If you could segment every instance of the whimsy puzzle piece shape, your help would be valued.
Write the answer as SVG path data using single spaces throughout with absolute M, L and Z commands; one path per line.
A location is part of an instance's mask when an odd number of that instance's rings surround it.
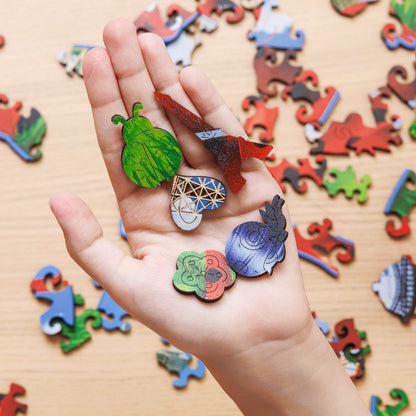
M 405 0 L 401 1 L 395 0 L 391 0 L 389 13 L 400 21 L 402 28 L 402 33 L 398 35 L 394 36 L 394 33 L 397 29 L 395 24 L 389 23 L 384 26 L 382 30 L 382 37 L 387 47 L 391 49 L 395 49 L 401 46 L 408 49 L 416 49 L 416 0 Z
M 339 321 L 335 326 L 335 332 L 338 337 L 333 337 L 333 340 L 329 342 L 335 353 L 344 352 L 347 348 L 355 350 L 361 350 L 361 338 L 359 334 L 355 328 L 354 319 L 350 318 Z
M 317 155 L 315 160 L 319 167 L 313 168 L 309 159 L 306 158 L 297 160 L 298 166 L 290 163 L 285 157 L 280 164 L 273 166 L 267 166 L 269 171 L 281 187 L 282 192 L 286 192 L 286 188 L 282 182 L 284 181 L 288 181 L 296 192 L 303 193 L 307 191 L 307 185 L 306 181 L 300 182 L 300 177 L 307 177 L 312 179 L 318 186 L 322 186 L 323 183 L 322 178 L 327 166 L 327 162 L 323 155 Z
M 193 177 L 180 175 L 175 175 L 171 193 L 171 211 L 174 222 L 182 229 L 188 231 L 195 229 L 200 224 L 204 210 L 213 210 L 218 208 L 224 203 L 226 194 L 224 185 L 219 181 L 213 178 L 201 176 L 197 177 Z
M 75 73 L 82 77 L 83 77 L 83 61 L 87 52 L 96 46 L 85 45 L 79 44 L 74 44 L 69 54 L 64 50 L 59 50 L 57 54 L 57 59 L 60 64 L 64 66 L 67 74 L 72 77 Z
M 266 107 L 267 96 L 262 93 L 258 97 L 254 96 L 245 97 L 242 104 L 243 109 L 247 111 L 251 105 L 255 105 L 256 112 L 250 117 L 246 121 L 243 127 L 250 137 L 255 127 L 262 127 L 266 130 L 260 133 L 259 137 L 262 142 L 269 142 L 273 141 L 274 137 L 273 133 L 274 127 L 278 113 L 278 107 Z
M 264 46 L 271 47 L 277 49 L 293 49 L 298 50 L 302 49 L 305 39 L 304 31 L 298 30 L 295 33 L 296 37 L 292 38 L 290 34 L 293 24 L 293 19 L 285 13 L 277 13 L 273 11 L 273 7 L 279 6 L 277 0 L 265 0 L 261 8 L 260 14 L 255 26 L 254 30 L 250 31 L 248 35 L 248 39 L 254 39 L 256 43 L 257 48 Z
M 173 284 L 176 290 L 184 294 L 195 294 L 199 300 L 210 302 L 218 301 L 223 295 L 225 289 L 229 289 L 235 282 L 236 278 L 235 272 L 228 266 L 227 261 L 223 254 L 214 250 L 208 250 L 202 253 L 198 253 L 193 251 L 187 251 L 180 254 L 177 260 L 177 270 L 173 277 Z
M 183 67 L 189 66 L 192 62 L 191 57 L 194 51 L 197 47 L 201 45 L 201 40 L 197 37 L 188 35 L 184 32 L 182 32 L 179 37 L 172 42 L 167 45 L 167 50 L 173 62 L 176 66 L 179 71 Z
M 235 3 L 231 0 L 206 0 L 197 6 L 198 12 L 205 18 L 210 18 L 211 13 L 215 12 L 219 16 L 225 11 L 230 11 L 233 13 L 227 15 L 226 20 L 229 23 L 236 23 L 242 20 L 244 17 L 245 12 L 243 8 Z M 217 22 L 214 20 L 216 26 L 212 29 L 208 31 L 214 30 L 217 26 Z
M 167 16 L 174 16 L 170 21 L 164 22 L 157 6 L 156 2 L 151 2 L 134 22 L 137 31 L 141 31 L 154 33 L 160 36 L 167 45 L 177 39 L 184 30 L 193 23 L 199 16 L 199 12 L 189 12 L 177 4 L 170 5 L 167 11 Z
M 272 146 L 247 141 L 241 137 L 229 136 L 220 129 L 214 128 L 174 100 L 168 95 L 155 91 L 156 96 L 164 107 L 176 117 L 184 124 L 199 138 L 203 141 L 205 147 L 214 153 L 218 165 L 223 171 L 233 193 L 237 193 L 242 187 L 246 181 L 242 176 L 240 172 L 240 168 L 243 161 L 249 158 L 257 158 L 263 161 L 273 149 Z
M 376 122 L 378 124 L 386 121 L 386 117 L 388 109 L 388 105 L 383 102 L 383 98 L 391 98 L 391 90 L 388 86 L 384 86 L 373 91 L 368 94 L 371 104 L 371 109 Z M 396 115 L 392 115 L 390 118 L 393 125 L 397 128 L 401 125 L 401 121 L 400 117 Z
M 122 161 L 123 167 L 127 175 L 132 181 L 141 186 L 148 187 L 156 187 L 160 185 L 163 180 L 171 180 L 174 176 L 179 168 L 181 160 L 181 150 L 177 141 L 170 133 L 164 130 L 153 127 L 149 120 L 139 115 L 139 110 L 144 107 L 139 103 L 133 104 L 133 115 L 129 120 L 119 115 L 112 116 L 112 121 L 114 124 L 123 123 L 122 134 L 126 143 L 122 155 Z
M 92 319 L 91 324 L 93 328 L 99 328 L 101 325 L 101 315 L 99 311 L 94 309 L 85 309 L 81 315 L 75 317 L 75 320 L 73 326 L 70 326 L 63 322 L 60 322 L 62 326 L 62 330 L 61 335 L 68 339 L 68 341 L 61 341 L 61 349 L 65 352 L 69 352 L 79 347 L 91 338 L 91 334 L 86 328 L 86 320 Z M 83 301 L 82 297 L 80 295 L 79 298 Z
M 410 169 L 406 169 L 401 176 L 395 186 L 391 194 L 384 210 L 385 215 L 394 214 L 400 218 L 401 223 L 399 228 L 395 228 L 394 221 L 392 220 L 387 221 L 386 228 L 387 233 L 392 237 L 402 237 L 410 233 L 409 216 L 411 210 L 416 204 L 416 190 L 412 190 L 407 187 L 407 183 L 411 183 L 416 184 L 416 173 Z
M 370 410 L 372 416 L 396 416 L 400 414 L 403 409 L 409 405 L 409 400 L 408 396 L 404 390 L 397 388 L 390 390 L 389 394 L 392 398 L 400 401 L 394 406 L 390 405 L 386 405 L 384 410 L 380 409 L 382 403 L 382 399 L 380 397 L 373 395 L 371 398 Z
M 392 133 L 398 130 L 401 126 L 401 120 L 397 120 L 397 123 L 379 122 L 376 127 L 369 127 L 364 125 L 361 116 L 357 113 L 350 113 L 344 122 L 332 121 L 328 129 L 323 134 L 316 130 L 313 125 L 309 123 L 305 126 L 305 130 L 308 141 L 312 143 L 316 143 L 316 146 L 310 150 L 310 154 L 323 154 L 346 155 L 352 150 L 358 155 L 365 151 L 374 156 L 376 150 L 390 152 L 390 144 L 401 145 L 402 139 L 400 135 L 392 135 Z
M 32 108 L 29 118 L 21 116 L 19 112 L 23 102 L 17 101 L 13 107 L 5 108 L 0 108 L 0 139 L 7 143 L 22 159 L 28 162 L 33 162 L 39 160 L 42 155 L 41 151 L 35 148 L 41 144 L 46 131 L 46 124 L 44 119 L 36 109 Z M 6 95 L 0 93 L 0 103 L 7 104 L 8 100 Z
M 58 291 L 49 291 L 46 287 L 45 280 L 50 277 L 53 284 L 55 286 L 59 284 L 61 280 L 61 274 L 58 268 L 52 265 L 48 265 L 39 270 L 31 282 L 31 287 L 37 299 L 45 299 L 51 301 L 51 303 L 48 310 L 40 316 L 41 327 L 44 333 L 48 335 L 54 335 L 61 332 L 62 328 L 61 324 L 53 321 L 58 318 L 70 326 L 74 324 L 74 296 L 72 286 L 67 286 L 67 282 L 65 289 Z
M 335 176 L 336 180 L 332 182 L 325 180 L 322 185 L 327 189 L 329 195 L 333 196 L 337 194 L 338 192 L 343 191 L 346 197 L 350 199 L 353 197 L 354 193 L 358 193 L 357 201 L 360 203 L 364 203 L 368 197 L 368 189 L 372 182 L 372 178 L 368 175 L 364 175 L 358 183 L 355 177 L 355 173 L 352 166 L 348 166 L 346 170 L 342 171 L 335 168 L 330 169 L 330 175 Z
M 326 121 L 340 98 L 340 94 L 338 90 L 333 87 L 326 87 L 325 90 L 326 95 L 322 97 L 320 92 L 308 88 L 307 83 L 309 80 L 314 86 L 318 86 L 318 78 L 315 72 L 309 70 L 307 71 L 303 71 L 301 75 L 295 78 L 294 83 L 285 88 L 282 94 L 282 98 L 286 99 L 289 93 L 294 101 L 305 100 L 311 104 L 313 109 L 309 114 L 306 106 L 303 105 L 298 108 L 296 112 L 296 119 L 302 124 L 310 123 L 314 125 L 323 125 Z
M 17 401 L 14 396 L 24 394 L 25 392 L 25 388 L 15 383 L 10 383 L 9 391 L 6 395 L 0 394 L 0 416 L 15 416 L 19 412 L 26 413 L 27 405 L 21 403 Z
M 402 66 L 398 65 L 393 67 L 389 72 L 388 77 L 388 86 L 397 96 L 399 98 L 412 109 L 416 109 L 416 78 L 409 83 L 401 83 L 397 81 L 397 76 L 399 76 L 406 81 L 408 75 L 406 69 Z M 416 70 L 416 61 L 414 64 Z
M 375 3 L 380 0 L 331 0 L 331 3 L 335 10 L 341 14 L 350 17 L 352 17 L 360 13 L 367 7 L 369 3 Z
M 302 70 L 302 66 L 294 66 L 289 62 L 297 57 L 297 50 L 285 50 L 283 61 L 276 65 L 277 59 L 277 50 L 267 47 L 262 47 L 258 49 L 254 59 L 254 66 L 256 74 L 258 91 L 270 97 L 276 96 L 278 92 L 276 85 L 269 89 L 269 84 L 274 81 L 280 82 L 290 86 L 293 83 L 295 78 Z
M 198 359 L 196 368 L 191 368 L 189 364 L 193 356 L 190 354 L 182 351 L 171 345 L 168 350 L 157 350 L 157 357 L 158 363 L 162 365 L 170 372 L 174 372 L 178 374 L 178 378 L 173 381 L 174 388 L 183 388 L 187 386 L 189 377 L 194 377 L 201 380 L 205 373 L 205 365 Z M 169 344 L 168 342 L 162 339 L 165 344 Z
M 256 277 L 262 275 L 267 272 L 271 275 L 274 267 L 278 262 L 283 262 L 285 255 L 285 250 L 284 243 L 288 234 L 286 230 L 286 219 L 282 212 L 282 207 L 285 201 L 276 194 L 271 203 L 265 202 L 265 211 L 258 210 L 266 224 L 253 221 L 242 223 L 232 231 L 226 242 L 225 251 L 225 255 L 228 263 L 233 270 L 242 276 L 249 277 Z
M 408 323 L 413 315 L 416 307 L 416 265 L 412 262 L 412 258 L 408 255 L 404 255 L 399 262 L 393 263 L 386 268 L 380 276 L 379 280 L 372 284 L 372 289 L 378 296 L 384 307 L 389 311 L 397 315 L 403 323 Z
M 294 234 L 297 245 L 299 257 L 300 257 L 313 263 L 320 267 L 333 277 L 338 277 L 339 273 L 338 268 L 331 264 L 329 256 L 332 250 L 336 248 L 342 248 L 344 252 L 338 252 L 336 256 L 339 261 L 345 263 L 352 261 L 354 257 L 354 243 L 342 237 L 329 235 L 329 231 L 332 227 L 332 220 L 325 218 L 322 225 L 315 222 L 309 225 L 307 232 L 311 235 L 316 234 L 316 236 L 308 240 L 301 236 L 296 225 L 294 225 Z

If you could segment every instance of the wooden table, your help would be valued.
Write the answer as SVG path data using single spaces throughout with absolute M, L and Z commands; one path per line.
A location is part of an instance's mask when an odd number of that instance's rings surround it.
M 61 232 L 49 210 L 48 197 L 57 190 L 66 190 L 79 194 L 97 214 L 107 237 L 127 251 L 127 246 L 118 233 L 118 211 L 95 138 L 93 123 L 82 79 L 77 76 L 70 78 L 56 60 L 56 52 L 61 49 L 69 50 L 73 43 L 100 45 L 103 26 L 112 18 L 122 16 L 134 20 L 148 3 L 138 1 L 95 0 L 59 2 L 48 0 L 28 0 L 16 3 L 2 1 L 0 32 L 6 37 L 6 45 L 0 52 L 1 93 L 8 95 L 12 106 L 18 99 L 24 103 L 20 114 L 27 116 L 31 107 L 36 107 L 47 120 L 47 133 L 41 147 L 43 159 L 33 164 L 23 162 L 4 143 L 0 143 L 0 392 L 7 393 L 10 382 L 20 383 L 28 392 L 18 400 L 29 405 L 28 415 L 201 415 L 236 415 L 240 412 L 208 373 L 200 383 L 192 380 L 186 390 L 176 391 L 171 384 L 173 377 L 157 364 L 155 354 L 163 346 L 158 336 L 128 317 L 133 327 L 129 334 L 92 329 L 92 340 L 66 356 L 59 348 L 59 340 L 42 334 L 38 319 L 48 306 L 34 298 L 29 286 L 34 274 L 47 263 L 56 265 L 76 291 L 84 296 L 87 308 L 95 308 L 101 294 L 67 254 Z M 333 233 L 355 241 L 356 259 L 349 265 L 340 265 L 340 278 L 334 279 L 314 265 L 302 260 L 305 284 L 312 308 L 333 327 L 340 319 L 354 317 L 357 329 L 365 330 L 372 350 L 366 361 L 366 374 L 356 385 L 367 404 L 374 393 L 391 402 L 387 393 L 394 387 L 402 387 L 408 394 L 412 405 L 402 415 L 416 415 L 416 320 L 406 326 L 384 309 L 370 287 L 388 264 L 398 261 L 404 253 L 416 256 L 416 211 L 411 216 L 412 235 L 395 241 L 385 231 L 384 205 L 404 168 L 416 169 L 416 143 L 410 139 L 407 130 L 415 114 L 393 95 L 388 101 L 389 114 L 401 114 L 403 143 L 388 153 L 343 157 L 328 156 L 328 166 L 343 169 L 353 164 L 359 178 L 369 173 L 373 180 L 367 202 L 361 205 L 340 194 L 333 198 L 309 180 L 305 195 L 297 195 L 289 185 L 286 195 L 292 218 L 304 235 L 309 223 L 329 217 L 334 221 Z M 340 101 L 331 115 L 332 120 L 343 121 L 350 112 L 359 112 L 367 125 L 375 126 L 367 93 L 386 84 L 387 73 L 393 65 L 403 64 L 409 72 L 410 80 L 414 78 L 412 63 L 415 53 L 402 49 L 389 51 L 381 40 L 380 31 L 385 23 L 395 21 L 388 15 L 389 1 L 381 0 L 353 20 L 337 14 L 327 0 L 281 1 L 279 11 L 287 13 L 294 19 L 294 30 L 301 29 L 307 34 L 304 49 L 299 52 L 296 63 L 319 74 L 319 87 L 334 86 L 342 93 Z M 246 113 L 241 109 L 242 99 L 257 93 L 253 63 L 256 47 L 246 34 L 254 25 L 253 15 L 248 12 L 242 22 L 232 25 L 219 18 L 219 28 L 213 34 L 197 33 L 203 43 L 193 54 L 193 63 L 204 69 L 243 123 L 252 112 Z M 294 115 L 299 103 L 282 100 L 280 96 L 267 103 L 280 107 L 275 130 L 277 161 L 284 157 L 293 162 L 300 157 L 307 157 L 311 147 Z M 189 10 L 194 10 L 197 3 L 189 0 L 180 3 Z M 157 2 L 163 14 L 169 1 Z

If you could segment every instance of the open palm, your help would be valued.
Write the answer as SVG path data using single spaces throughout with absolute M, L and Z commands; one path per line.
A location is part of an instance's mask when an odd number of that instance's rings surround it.
M 225 243 L 233 228 L 246 221 L 262 221 L 259 210 L 281 190 L 261 162 L 252 158 L 243 163 L 241 173 L 247 182 L 238 194 L 233 194 L 229 189 L 222 173 L 216 166 L 214 157 L 188 129 L 164 111 L 154 95 L 155 90 L 171 95 L 174 99 L 203 118 L 211 125 L 235 136 L 243 136 L 244 130 L 203 73 L 192 67 L 186 68 L 179 74 L 170 59 L 162 40 L 153 34 L 143 34 L 137 37 L 134 26 L 123 18 L 109 22 L 104 31 L 105 49 L 97 48 L 89 52 L 84 62 L 84 78 L 93 113 L 98 140 L 117 199 L 132 255 L 127 257 L 119 248 L 103 237 L 101 228 L 91 211 L 77 196 L 60 192 L 51 198 L 51 207 L 64 233 L 69 253 L 82 268 L 106 289 L 115 300 L 133 316 L 180 348 L 196 355 L 204 360 L 215 354 L 233 354 L 269 340 L 283 340 L 299 332 L 311 319 L 303 287 L 296 247 L 286 205 L 282 208 L 287 220 L 286 259 L 274 268 L 273 276 L 265 275 L 254 279 L 238 277 L 236 283 L 219 301 L 212 304 L 203 303 L 194 296 L 181 295 L 173 288 L 172 281 L 178 256 L 185 251 L 203 252 L 207 250 L 216 250 L 224 254 Z M 158 188 L 142 188 L 131 182 L 123 170 L 121 156 L 124 145 L 120 127 L 111 124 L 111 117 L 115 114 L 130 118 L 134 102 L 141 102 L 143 106 L 141 112 L 154 126 L 169 131 L 178 139 L 182 152 L 182 162 L 178 173 L 183 175 L 208 176 L 221 180 L 227 187 L 227 199 L 221 208 L 205 213 L 199 227 L 189 232 L 180 230 L 173 221 L 170 212 L 171 183 L 164 183 Z

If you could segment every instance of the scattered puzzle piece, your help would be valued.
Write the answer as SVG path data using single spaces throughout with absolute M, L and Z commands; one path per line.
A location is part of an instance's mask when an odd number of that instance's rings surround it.
M 206 148 L 213 152 L 217 160 L 218 165 L 223 171 L 233 193 L 237 193 L 242 187 L 246 181 L 242 176 L 240 172 L 240 168 L 243 161 L 249 158 L 257 158 L 263 161 L 273 149 L 272 146 L 247 141 L 241 137 L 229 136 L 220 129 L 214 128 L 174 100 L 168 95 L 158 92 L 154 92 L 162 105 L 191 130 L 196 136 L 202 140 Z
M 322 225 L 315 223 L 310 224 L 307 230 L 308 234 L 312 235 L 316 233 L 315 237 L 308 240 L 301 236 L 296 225 L 294 227 L 294 233 L 299 255 L 300 257 L 313 263 L 320 267 L 333 277 L 338 277 L 339 273 L 338 269 L 330 262 L 329 255 L 331 251 L 338 247 L 342 248 L 345 252 L 338 252 L 336 256 L 339 261 L 344 263 L 349 262 L 354 258 L 354 243 L 348 240 L 338 236 L 333 236 L 329 234 L 329 231 L 332 227 L 332 220 L 325 218 Z
M 225 255 L 228 263 L 235 272 L 246 277 L 255 277 L 260 276 L 267 272 L 271 275 L 274 267 L 278 263 L 283 261 L 285 257 L 285 248 L 284 243 L 288 234 L 286 230 L 286 219 L 282 211 L 282 207 L 285 201 L 276 194 L 271 203 L 265 202 L 265 211 L 259 210 L 260 213 L 265 223 L 252 221 L 246 222 L 234 228 L 226 242 L 225 249 Z
M 330 327 L 328 322 L 327 321 L 323 321 L 318 318 L 315 312 L 312 312 L 312 316 L 313 316 L 315 322 L 323 334 L 326 335 L 330 332 Z
M 128 177 L 135 183 L 141 186 L 148 187 L 157 187 L 165 180 L 169 181 L 174 177 L 179 167 L 181 160 L 181 150 L 177 141 L 170 133 L 164 130 L 153 127 L 149 120 L 139 115 L 139 110 L 144 107 L 139 103 L 133 104 L 133 117 L 126 119 L 119 115 L 112 116 L 112 121 L 114 124 L 123 123 L 122 134 L 126 143 L 122 155 L 122 161 L 123 167 Z
M 242 105 L 243 109 L 247 111 L 251 105 L 255 105 L 256 111 L 251 117 L 248 117 L 243 127 L 250 137 L 255 127 L 262 127 L 266 130 L 260 133 L 259 137 L 262 142 L 270 142 L 274 140 L 274 136 L 273 133 L 274 127 L 278 113 L 278 107 L 266 107 L 266 102 L 268 97 L 261 93 L 259 97 L 253 96 L 246 97 L 243 101 Z
M 386 405 L 384 411 L 378 407 L 382 404 L 382 400 L 380 397 L 373 395 L 371 398 L 371 403 L 370 408 L 372 416 L 396 416 L 400 414 L 403 409 L 409 405 L 409 399 L 407 394 L 401 389 L 397 388 L 390 391 L 390 396 L 394 399 L 400 400 L 395 406 L 390 405 Z
M 33 162 L 39 160 L 42 155 L 41 151 L 37 148 L 41 143 L 46 131 L 46 124 L 44 119 L 36 109 L 32 108 L 28 118 L 22 116 L 18 113 L 22 106 L 22 102 L 18 101 L 12 107 L 4 108 L 0 108 L 0 139 L 7 143 L 22 159 L 28 162 Z M 7 104 L 8 100 L 6 95 L 0 93 L 0 103 Z
M 395 66 L 389 71 L 388 78 L 388 86 L 397 96 L 399 98 L 412 109 L 416 109 L 416 78 L 408 84 L 398 82 L 397 79 L 398 74 L 402 79 L 406 80 L 408 75 L 406 69 L 402 66 Z M 416 70 L 416 61 L 414 64 Z
M 170 372 L 174 372 L 178 374 L 178 378 L 173 381 L 174 388 L 183 388 L 187 386 L 189 377 L 194 377 L 201 380 L 205 373 L 205 365 L 198 359 L 196 368 L 190 368 L 189 363 L 192 359 L 192 355 L 182 351 L 171 345 L 168 350 L 157 350 L 157 357 L 158 363 L 162 365 Z M 169 344 L 167 341 L 163 340 L 164 344 Z
M 174 222 L 182 229 L 188 231 L 195 229 L 200 224 L 204 210 L 213 210 L 219 208 L 224 203 L 226 194 L 224 185 L 219 181 L 213 178 L 201 176 L 197 177 L 193 177 L 180 175 L 176 175 L 172 186 L 171 197 L 171 211 Z
M 95 47 L 93 46 L 77 44 L 74 44 L 69 54 L 64 50 L 58 51 L 57 55 L 57 59 L 60 64 L 64 66 L 67 74 L 72 77 L 75 73 L 82 77 L 83 77 L 83 61 L 87 52 Z
M 10 383 L 9 391 L 6 395 L 0 394 L 0 416 L 15 416 L 19 412 L 26 413 L 27 405 L 21 403 L 15 400 L 14 396 L 24 394 L 26 389 L 15 383 Z
M 225 289 L 229 289 L 235 283 L 236 275 L 234 271 L 228 266 L 227 261 L 223 254 L 214 250 L 206 250 L 205 252 L 199 253 L 192 251 L 187 251 L 180 254 L 177 260 L 177 270 L 173 277 L 173 284 L 176 290 L 184 294 L 190 294 L 195 293 L 198 299 L 207 302 L 213 302 L 219 300 L 223 295 Z
M 244 17 L 245 12 L 243 8 L 235 3 L 231 0 L 206 0 L 197 6 L 197 10 L 203 17 L 210 18 L 211 13 L 215 12 L 219 16 L 225 11 L 230 11 L 233 13 L 226 16 L 226 21 L 229 23 L 236 23 L 242 20 Z M 215 20 L 213 21 L 217 24 Z
M 352 166 L 348 166 L 347 171 L 341 171 L 333 167 L 330 171 L 330 175 L 335 176 L 336 180 L 332 182 L 325 180 L 322 185 L 327 189 L 329 195 L 333 196 L 337 194 L 338 192 L 343 191 L 348 199 L 353 198 L 354 192 L 359 194 L 357 198 L 358 202 L 362 203 L 366 201 L 368 197 L 368 189 L 371 184 L 372 180 L 369 175 L 364 175 L 359 182 L 355 179 L 355 173 Z
M 300 166 L 292 165 L 285 157 L 280 164 L 273 166 L 267 166 L 269 171 L 281 187 L 282 192 L 287 191 L 282 181 L 288 181 L 296 192 L 303 193 L 307 191 L 307 185 L 306 181 L 300 182 L 300 177 L 307 177 L 312 179 L 318 186 L 322 186 L 323 182 L 322 180 L 327 164 L 326 160 L 323 155 L 318 155 L 315 159 L 318 166 L 317 168 L 313 168 L 309 159 L 305 158 L 296 160 Z
M 331 3 L 335 10 L 341 14 L 350 17 L 352 17 L 360 13 L 367 7 L 369 3 L 375 3 L 379 0 L 331 0 Z
M 414 120 L 410 126 L 409 129 L 409 135 L 414 139 L 416 139 L 416 120 Z
M 393 220 L 389 220 L 386 224 L 386 230 L 391 237 L 403 237 L 410 233 L 409 216 L 411 210 L 416 204 L 416 190 L 412 190 L 407 187 L 407 183 L 411 183 L 416 184 L 416 173 L 410 169 L 406 169 L 400 177 L 391 194 L 385 208 L 384 212 L 386 215 L 391 214 L 395 214 L 400 218 L 401 224 L 399 228 L 395 228 Z
M 189 66 L 192 62 L 191 57 L 194 51 L 197 47 L 201 45 L 200 39 L 194 36 L 190 36 L 183 31 L 178 38 L 172 42 L 167 45 L 167 50 L 173 62 L 179 71 L 183 67 Z
M 403 323 L 408 323 L 413 315 L 416 307 L 416 266 L 409 255 L 404 255 L 399 262 L 389 265 L 380 276 L 379 280 L 373 283 L 372 288 L 374 292 L 378 294 L 380 300 L 387 310 L 399 316 Z

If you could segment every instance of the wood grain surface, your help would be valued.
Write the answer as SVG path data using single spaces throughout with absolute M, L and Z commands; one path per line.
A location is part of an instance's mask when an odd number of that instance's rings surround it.
M 1 141 L 0 150 L 0 393 L 7 393 L 11 381 L 20 384 L 28 391 L 18 400 L 29 405 L 27 414 L 35 416 L 62 415 L 175 415 L 180 416 L 239 415 L 238 409 L 208 373 L 202 381 L 191 380 L 186 389 L 179 391 L 172 386 L 173 376 L 156 363 L 156 349 L 164 348 L 158 336 L 129 317 L 133 329 L 128 335 L 91 328 L 92 338 L 87 344 L 67 355 L 60 350 L 59 340 L 43 335 L 38 319 L 47 306 L 34 298 L 29 286 L 34 274 L 44 265 L 53 264 L 60 268 L 64 277 L 85 299 L 87 308 L 95 308 L 101 294 L 67 254 L 61 232 L 49 210 L 48 199 L 55 191 L 66 190 L 79 194 L 97 214 L 107 236 L 127 252 L 127 246 L 118 233 L 118 210 L 97 144 L 90 109 L 82 79 L 77 76 L 70 78 L 57 61 L 56 54 L 60 49 L 69 50 L 73 43 L 102 45 L 102 28 L 110 19 L 121 16 L 134 20 L 148 4 L 141 0 L 98 0 L 80 1 L 24 0 L 17 2 L 1 1 L 0 34 L 5 35 L 6 45 L 0 51 L 1 92 L 9 96 L 11 106 L 19 99 L 24 103 L 20 114 L 28 116 L 31 107 L 37 108 L 47 121 L 47 133 L 41 147 L 43 158 L 37 163 L 25 163 Z M 328 166 L 343 169 L 352 164 L 359 178 L 368 173 L 373 179 L 367 203 L 359 204 L 355 197 L 348 201 L 341 193 L 333 198 L 309 180 L 307 194 L 298 195 L 287 185 L 286 199 L 294 222 L 304 235 L 309 223 L 331 217 L 334 224 L 333 233 L 356 242 L 356 258 L 351 264 L 339 265 L 340 277 L 334 279 L 317 267 L 301 260 L 305 284 L 312 309 L 333 327 L 341 319 L 353 317 L 358 329 L 366 331 L 371 351 L 366 360 L 366 375 L 355 384 L 367 404 L 374 393 L 391 403 L 388 393 L 395 386 L 408 392 L 411 405 L 402 415 L 416 416 L 416 318 L 406 326 L 384 309 L 370 287 L 388 264 L 398 261 L 403 254 L 416 255 L 416 211 L 410 214 L 411 235 L 395 241 L 385 233 L 384 206 L 398 178 L 405 168 L 416 169 L 416 142 L 411 140 L 407 130 L 415 114 L 394 95 L 388 101 L 389 115 L 399 114 L 403 121 L 403 143 L 388 153 L 378 152 L 375 157 L 365 154 L 328 158 Z M 386 84 L 387 73 L 392 66 L 401 64 L 409 71 L 409 80 L 414 79 L 414 52 L 402 49 L 391 51 L 382 42 L 380 33 L 384 23 L 396 21 L 388 13 L 389 1 L 381 0 L 353 19 L 341 16 L 331 6 L 329 0 L 281 0 L 279 10 L 288 14 L 294 19 L 294 30 L 302 29 L 306 36 L 304 48 L 299 53 L 295 63 L 318 73 L 320 87 L 333 86 L 339 89 L 341 98 L 330 118 L 342 122 L 350 112 L 359 112 L 367 125 L 375 126 L 367 93 Z M 193 54 L 193 62 L 206 72 L 242 122 L 254 111 L 244 112 L 240 105 L 245 96 L 257 94 L 253 61 L 257 46 L 246 38 L 248 31 L 254 27 L 254 16 L 248 12 L 242 22 L 231 25 L 221 15 L 217 31 L 211 34 L 197 33 L 203 44 Z M 294 114 L 300 103 L 282 99 L 280 95 L 269 102 L 279 107 L 274 143 L 278 161 L 285 157 L 291 161 L 308 156 L 310 147 Z M 197 2 L 181 0 L 181 5 L 193 11 Z M 171 1 L 161 0 L 158 4 L 163 15 Z

